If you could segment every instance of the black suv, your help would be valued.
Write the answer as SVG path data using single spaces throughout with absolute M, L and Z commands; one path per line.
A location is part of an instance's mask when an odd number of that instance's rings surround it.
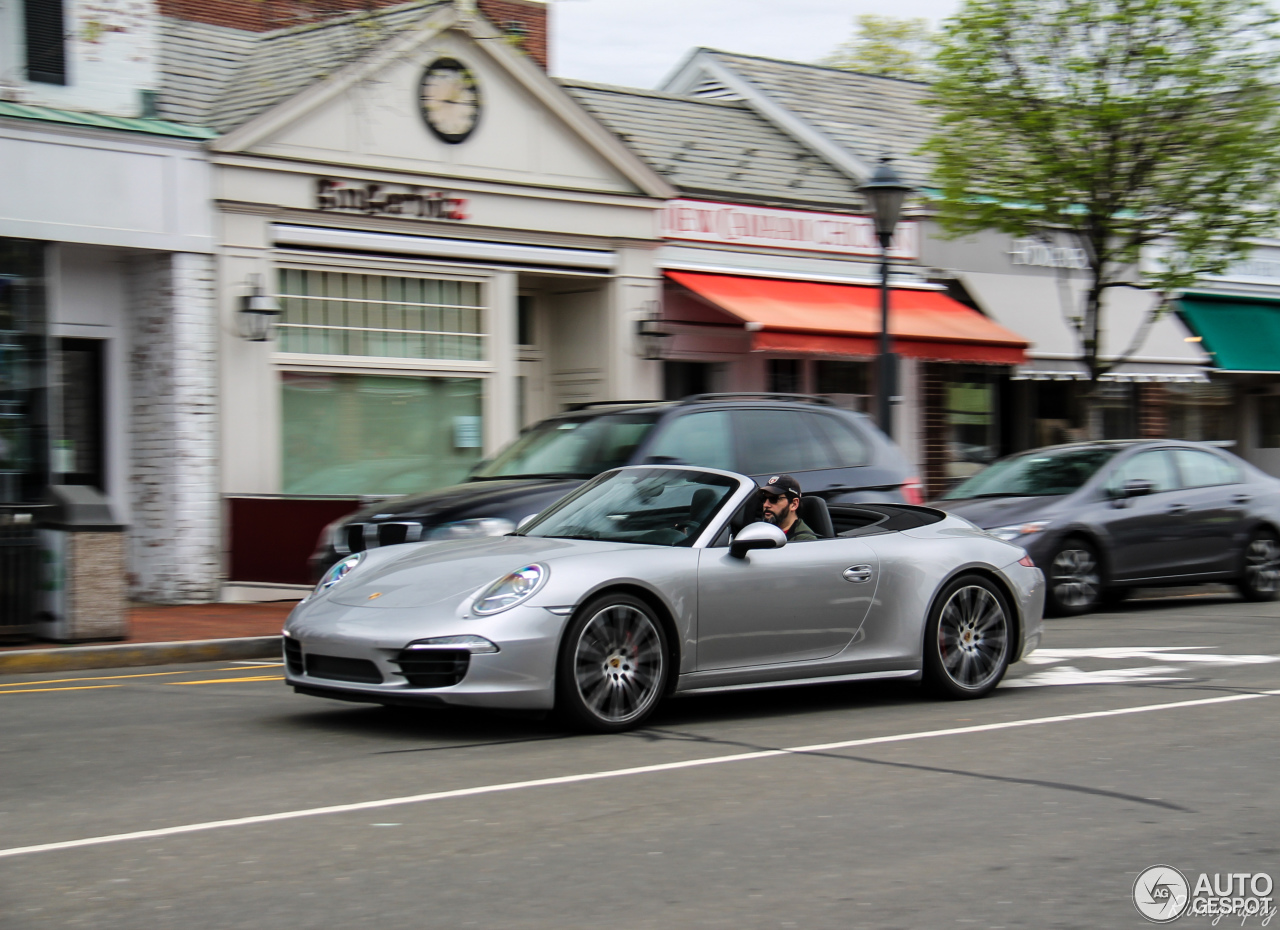
M 824 398 L 781 394 L 709 394 L 668 402 L 604 402 L 581 405 L 533 425 L 491 459 L 481 462 L 463 484 L 378 503 L 333 523 L 322 532 L 310 564 L 315 578 L 344 555 L 368 548 L 418 541 L 504 534 L 594 476 L 614 467 L 641 464 L 686 464 L 720 468 L 762 478 L 781 473 L 793 474 L 806 494 L 820 495 L 829 502 L 922 502 L 921 486 L 899 450 L 867 417 L 833 407 Z

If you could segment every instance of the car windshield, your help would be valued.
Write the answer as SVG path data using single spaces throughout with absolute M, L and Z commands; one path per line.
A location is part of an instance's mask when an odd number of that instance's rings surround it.
M 487 463 L 482 463 L 470 476 L 471 480 L 526 477 L 587 478 L 626 464 L 636 448 L 652 428 L 659 416 L 659 411 L 602 415 L 598 414 L 555 418 L 536 425 Z
M 1121 450 L 1122 446 L 1088 446 L 1070 448 L 1039 450 L 1003 459 L 972 476 L 944 495 L 943 500 L 989 497 L 1063 495 L 1077 490 L 1107 462 Z
M 739 485 L 733 477 L 685 469 L 644 468 L 617 470 L 601 476 L 541 515 L 520 534 L 528 536 L 585 539 L 669 546 L 690 547 Z

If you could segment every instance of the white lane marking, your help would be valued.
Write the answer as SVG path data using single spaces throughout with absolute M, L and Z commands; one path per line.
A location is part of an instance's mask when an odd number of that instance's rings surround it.
M 983 724 L 966 727 L 898 734 L 720 756 L 466 788 L 369 801 L 289 811 L 28 846 L 0 849 L 0 858 L 143 839 L 343 813 L 362 811 L 433 801 L 671 771 L 800 754 L 824 752 L 863 746 L 913 741 L 933 738 L 1121 716 L 1173 709 L 1230 703 L 1280 695 L 1280 689 L 1088 712 Z
M 1113 660 L 1141 660 L 1226 666 L 1280 663 L 1280 655 L 1254 654 L 1207 654 L 1190 651 L 1217 647 L 1178 646 L 1174 647 L 1109 647 L 1046 649 L 1039 649 L 1022 660 L 1030 665 L 1046 665 L 1071 659 L 1090 658 Z
M 1155 666 L 1087 671 L 1071 666 L 1056 666 L 1018 678 L 1006 679 L 1001 683 L 1001 688 L 1021 688 L 1051 686 L 1116 684 L 1181 681 L 1191 680 L 1184 677 L 1170 677 L 1169 673 L 1183 670 L 1174 666 Z

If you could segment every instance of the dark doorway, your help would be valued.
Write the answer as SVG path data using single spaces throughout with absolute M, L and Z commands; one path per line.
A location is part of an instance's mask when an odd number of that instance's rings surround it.
M 665 361 L 663 365 L 664 399 L 677 400 L 688 396 L 712 392 L 712 363 L 675 361 Z
M 90 485 L 105 491 L 104 422 L 105 417 L 104 340 L 65 338 L 60 340 L 61 431 L 54 445 L 53 462 L 56 482 L 61 484 Z

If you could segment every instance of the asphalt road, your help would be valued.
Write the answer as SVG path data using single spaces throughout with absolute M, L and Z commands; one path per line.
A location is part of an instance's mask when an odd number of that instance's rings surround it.
M 928 700 L 907 684 L 827 686 L 689 698 L 670 702 L 643 731 L 619 736 L 573 736 L 544 721 L 475 713 L 390 711 L 294 695 L 280 684 L 278 666 L 238 663 L 0 677 L 0 928 L 74 927 L 115 928 L 437 928 L 1148 927 L 1133 905 L 1132 888 L 1141 869 L 1163 862 L 1187 873 L 1266 872 L 1280 881 L 1280 739 L 1280 604 L 1254 605 L 1215 595 L 1134 603 L 1114 613 L 1049 622 L 1043 649 L 986 700 L 958 703 Z M 1210 917 L 1183 916 L 1178 926 L 1210 926 Z

